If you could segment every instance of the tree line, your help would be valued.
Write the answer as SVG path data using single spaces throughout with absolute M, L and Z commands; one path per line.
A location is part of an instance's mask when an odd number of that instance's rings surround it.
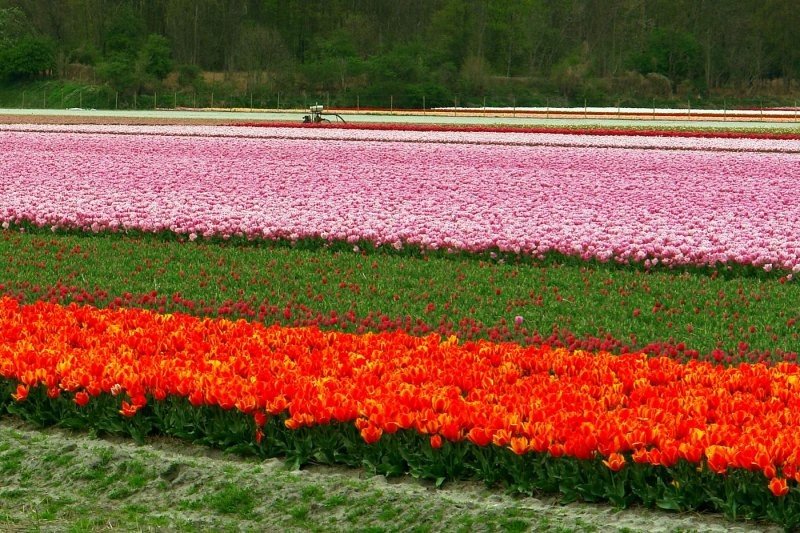
M 5 85 L 43 77 L 68 78 L 90 71 L 93 80 L 123 94 L 168 87 L 198 90 L 208 83 L 206 72 L 218 72 L 230 87 L 245 91 L 323 94 L 344 101 L 357 95 L 364 105 L 384 105 L 388 94 L 397 106 L 420 107 L 424 97 L 429 105 L 451 104 L 455 94 L 465 102 L 489 95 L 493 103 L 510 103 L 510 98 L 533 99 L 547 95 L 566 103 L 699 97 L 717 94 L 745 96 L 796 93 L 800 71 L 800 48 L 795 29 L 800 28 L 800 11 L 792 0 L 191 0 L 0 0 L 0 79 Z

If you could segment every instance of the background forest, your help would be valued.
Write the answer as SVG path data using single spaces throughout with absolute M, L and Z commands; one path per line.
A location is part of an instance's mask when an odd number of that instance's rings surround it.
M 78 92 L 83 106 L 155 106 L 160 92 L 162 105 L 301 106 L 315 100 L 337 106 L 426 107 L 441 105 L 529 105 L 665 105 L 721 106 L 791 105 L 800 93 L 800 11 L 795 0 L 159 0 L 0 0 L 0 106 L 75 106 Z

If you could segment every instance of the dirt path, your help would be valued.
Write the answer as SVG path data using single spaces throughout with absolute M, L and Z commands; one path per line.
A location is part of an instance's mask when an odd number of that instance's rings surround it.
M 780 530 L 760 524 L 731 523 L 716 515 L 672 514 L 642 509 L 619 511 L 604 505 L 574 504 L 562 506 L 553 500 L 511 496 L 473 483 L 453 483 L 440 490 L 411 478 L 394 480 L 369 475 L 360 470 L 316 467 L 289 472 L 279 460 L 260 461 L 243 459 L 168 439 L 154 439 L 144 447 L 130 441 L 97 439 L 88 435 L 52 429 L 39 430 L 9 418 L 0 421 L 0 531 L 199 531 L 452 531 L 647 531 L 652 533 L 674 531 L 739 532 Z

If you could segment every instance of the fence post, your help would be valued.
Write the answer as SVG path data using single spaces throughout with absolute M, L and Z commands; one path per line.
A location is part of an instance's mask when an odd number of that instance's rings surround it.
M 691 120 L 691 103 L 689 98 L 687 98 L 687 120 Z
M 357 111 L 360 111 L 360 95 L 357 95 Z
M 213 91 L 211 92 L 210 107 L 213 108 L 214 106 L 214 93 Z
M 119 109 L 118 108 L 118 93 L 119 92 L 115 91 L 115 110 Z
M 278 92 L 277 97 L 277 109 L 280 110 L 280 92 Z
M 486 98 L 484 95 L 483 102 L 483 112 L 484 118 L 486 115 Z
M 25 91 L 23 91 L 22 98 L 22 107 L 24 110 L 25 106 Z
M 175 91 L 174 94 L 174 103 L 173 108 L 176 109 L 177 109 L 177 91 Z
M 513 107 L 512 116 L 513 117 L 515 118 L 516 112 L 516 101 L 515 94 L 512 98 Z
M 253 94 L 251 91 L 250 96 L 250 110 L 252 113 L 253 109 Z
M 393 95 L 390 95 L 390 112 L 393 112 Z
M 587 100 L 585 97 L 584 102 L 584 118 L 585 120 L 588 119 L 587 104 Z
M 547 99 L 546 102 L 546 118 L 549 119 L 549 99 Z
M 79 108 L 83 109 L 82 100 L 82 91 L 79 91 Z M 134 97 L 135 99 L 135 96 Z
M 62 87 L 61 94 L 61 106 L 62 110 L 64 108 L 65 96 L 65 91 L 64 87 Z
M 158 93 L 154 92 L 154 110 L 158 109 L 157 108 L 157 94 Z
M 422 104 L 423 114 L 425 114 L 426 106 L 426 97 L 427 96 L 423 95 L 422 100 Z
M 656 118 L 655 102 L 655 98 L 653 98 L 653 113 L 652 117 L 654 121 Z

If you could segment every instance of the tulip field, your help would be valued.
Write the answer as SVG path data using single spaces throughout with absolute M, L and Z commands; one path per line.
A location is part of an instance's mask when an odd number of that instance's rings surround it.
M 684 132 L 542 131 L 487 129 L 247 126 L 10 125 L 0 129 L 0 410 L 33 423 L 146 439 L 166 435 L 256 457 L 280 457 L 296 468 L 311 464 L 349 465 L 387 476 L 413 475 L 438 485 L 454 480 L 477 480 L 522 494 L 556 494 L 561 501 L 604 501 L 621 508 L 637 504 L 669 510 L 722 512 L 731 519 L 767 520 L 789 529 L 800 526 L 800 306 L 800 181 L 800 137 L 793 135 L 738 135 Z

